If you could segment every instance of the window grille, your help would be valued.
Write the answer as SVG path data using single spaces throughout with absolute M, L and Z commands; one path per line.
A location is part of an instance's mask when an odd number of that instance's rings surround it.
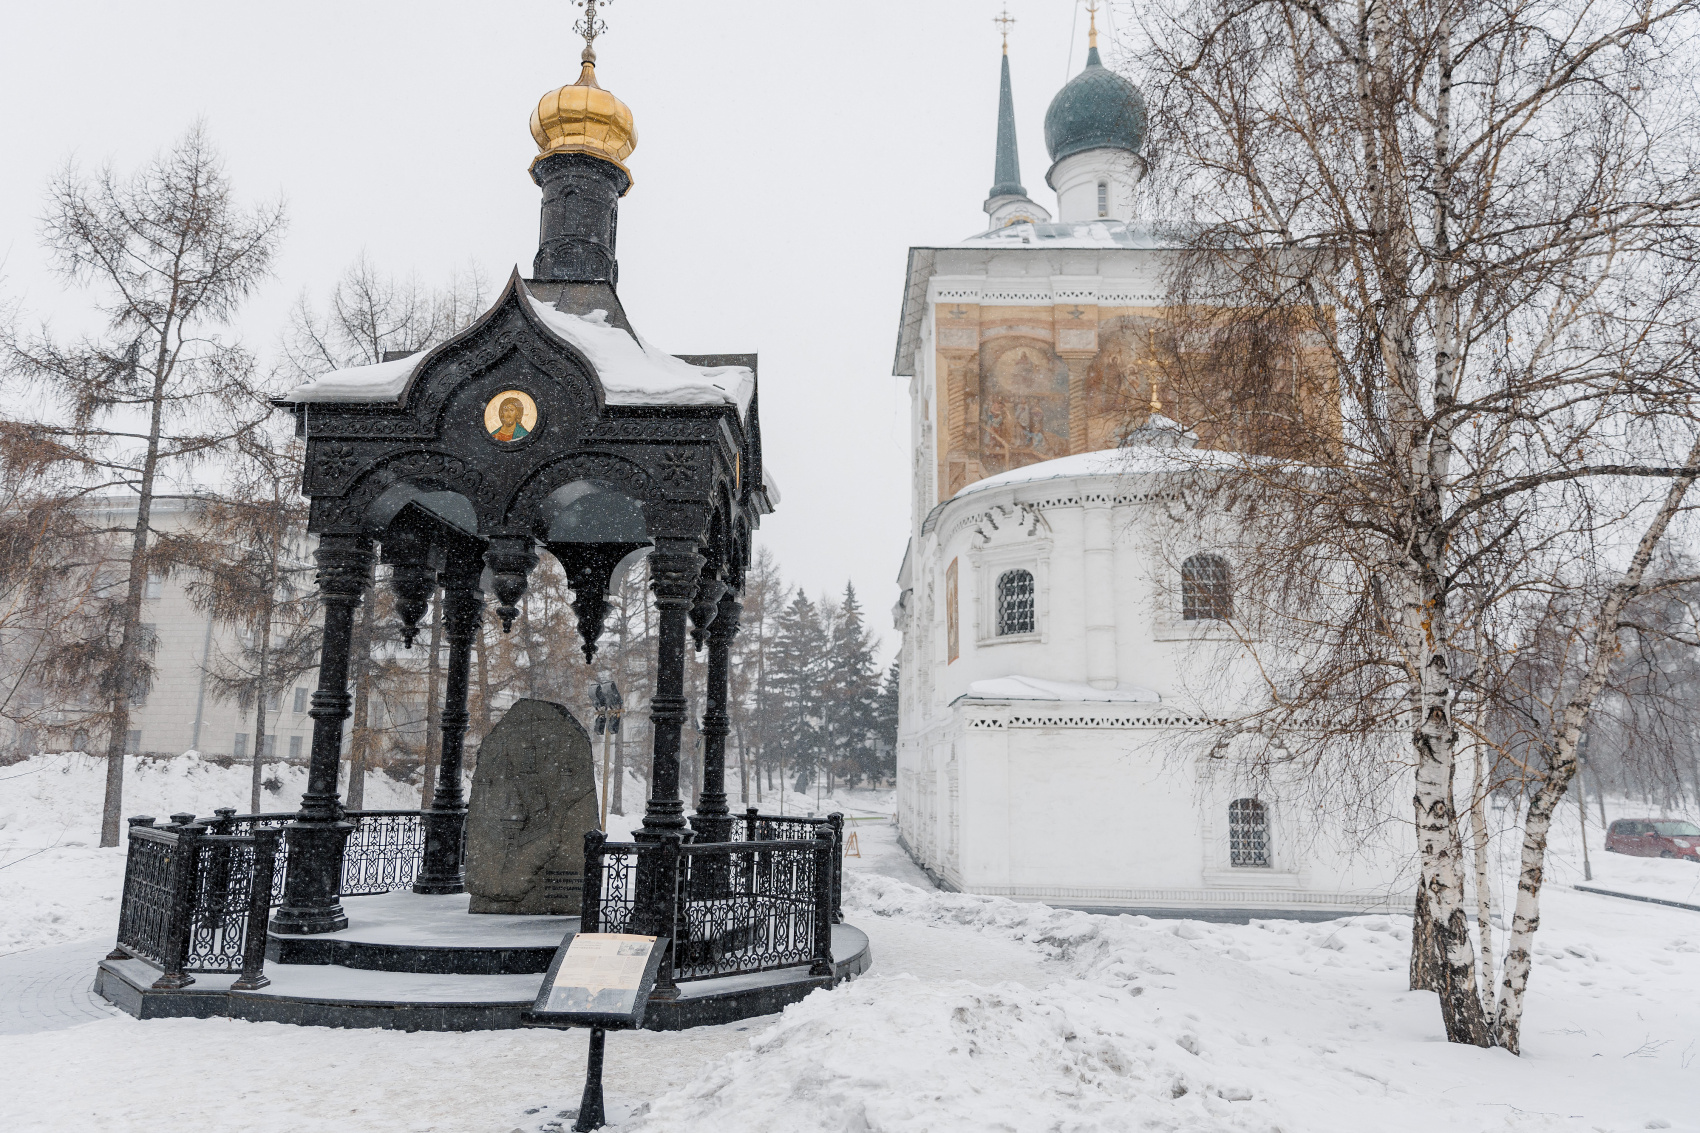
M 1267 812 L 1263 804 L 1255 799 L 1243 798 L 1232 801 L 1229 806 L 1230 850 L 1230 864 L 1235 867 L 1270 867 Z
M 1216 555 L 1200 554 L 1188 558 L 1182 565 L 1182 620 L 1229 620 L 1232 616 L 1229 569 L 1226 560 Z
M 1097 213 L 1100 218 L 1108 216 L 1108 187 L 1106 182 L 1100 182 L 1097 186 Z
M 1034 633 L 1035 628 L 1034 579 L 1032 573 L 1023 569 L 1004 572 L 998 579 L 996 587 L 997 609 L 997 631 L 999 636 Z

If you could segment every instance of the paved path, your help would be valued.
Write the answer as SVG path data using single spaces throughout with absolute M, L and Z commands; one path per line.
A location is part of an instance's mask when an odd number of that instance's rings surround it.
M 111 940 L 105 937 L 94 937 L 63 944 L 31 949 L 0 958 L 0 1035 L 28 1034 L 63 1029 L 118 1014 L 117 1010 L 93 993 L 91 987 L 99 960 L 111 950 Z

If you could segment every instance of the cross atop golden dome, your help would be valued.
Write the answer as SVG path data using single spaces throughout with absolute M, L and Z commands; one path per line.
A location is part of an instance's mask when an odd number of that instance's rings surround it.
M 638 144 L 633 114 L 624 103 L 596 83 L 594 40 L 606 26 L 596 16 L 597 0 L 579 0 L 586 8 L 586 18 L 575 27 L 586 39 L 578 81 L 543 95 L 530 118 L 530 130 L 540 150 L 532 165 L 554 154 L 581 153 L 607 161 L 631 176 L 624 162 Z

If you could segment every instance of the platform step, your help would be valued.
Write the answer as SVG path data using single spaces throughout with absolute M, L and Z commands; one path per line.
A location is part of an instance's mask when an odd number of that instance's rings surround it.
M 268 934 L 267 962 L 291 965 L 331 965 L 376 972 L 433 975 L 542 975 L 557 949 L 578 927 L 578 917 L 470 914 L 468 895 L 422 895 L 404 891 L 343 900 L 349 927 L 338 932 L 307 935 Z
M 137 1018 L 225 1017 L 316 1026 L 455 1031 L 518 1028 L 541 988 L 540 974 L 442 974 L 357 969 L 341 965 L 268 963 L 265 970 L 272 984 L 257 991 L 229 991 L 234 975 L 201 975 L 187 989 L 153 990 L 159 969 L 138 960 L 104 960 L 95 980 L 95 992 Z M 679 999 L 651 1003 L 644 1023 L 648 1029 L 668 1031 L 771 1014 L 815 991 L 865 972 L 872 961 L 867 936 L 851 925 L 833 925 L 834 976 L 811 977 L 807 964 L 777 971 L 682 983 Z

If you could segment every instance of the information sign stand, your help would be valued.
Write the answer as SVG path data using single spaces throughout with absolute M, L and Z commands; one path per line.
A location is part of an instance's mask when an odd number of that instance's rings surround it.
M 553 958 L 532 1008 L 521 1015 L 523 1026 L 591 1028 L 585 1087 L 574 1132 L 581 1133 L 601 1128 L 605 1122 L 602 1082 L 605 1034 L 608 1029 L 639 1029 L 669 941 L 664 937 L 606 933 L 578 933 L 565 940 Z

